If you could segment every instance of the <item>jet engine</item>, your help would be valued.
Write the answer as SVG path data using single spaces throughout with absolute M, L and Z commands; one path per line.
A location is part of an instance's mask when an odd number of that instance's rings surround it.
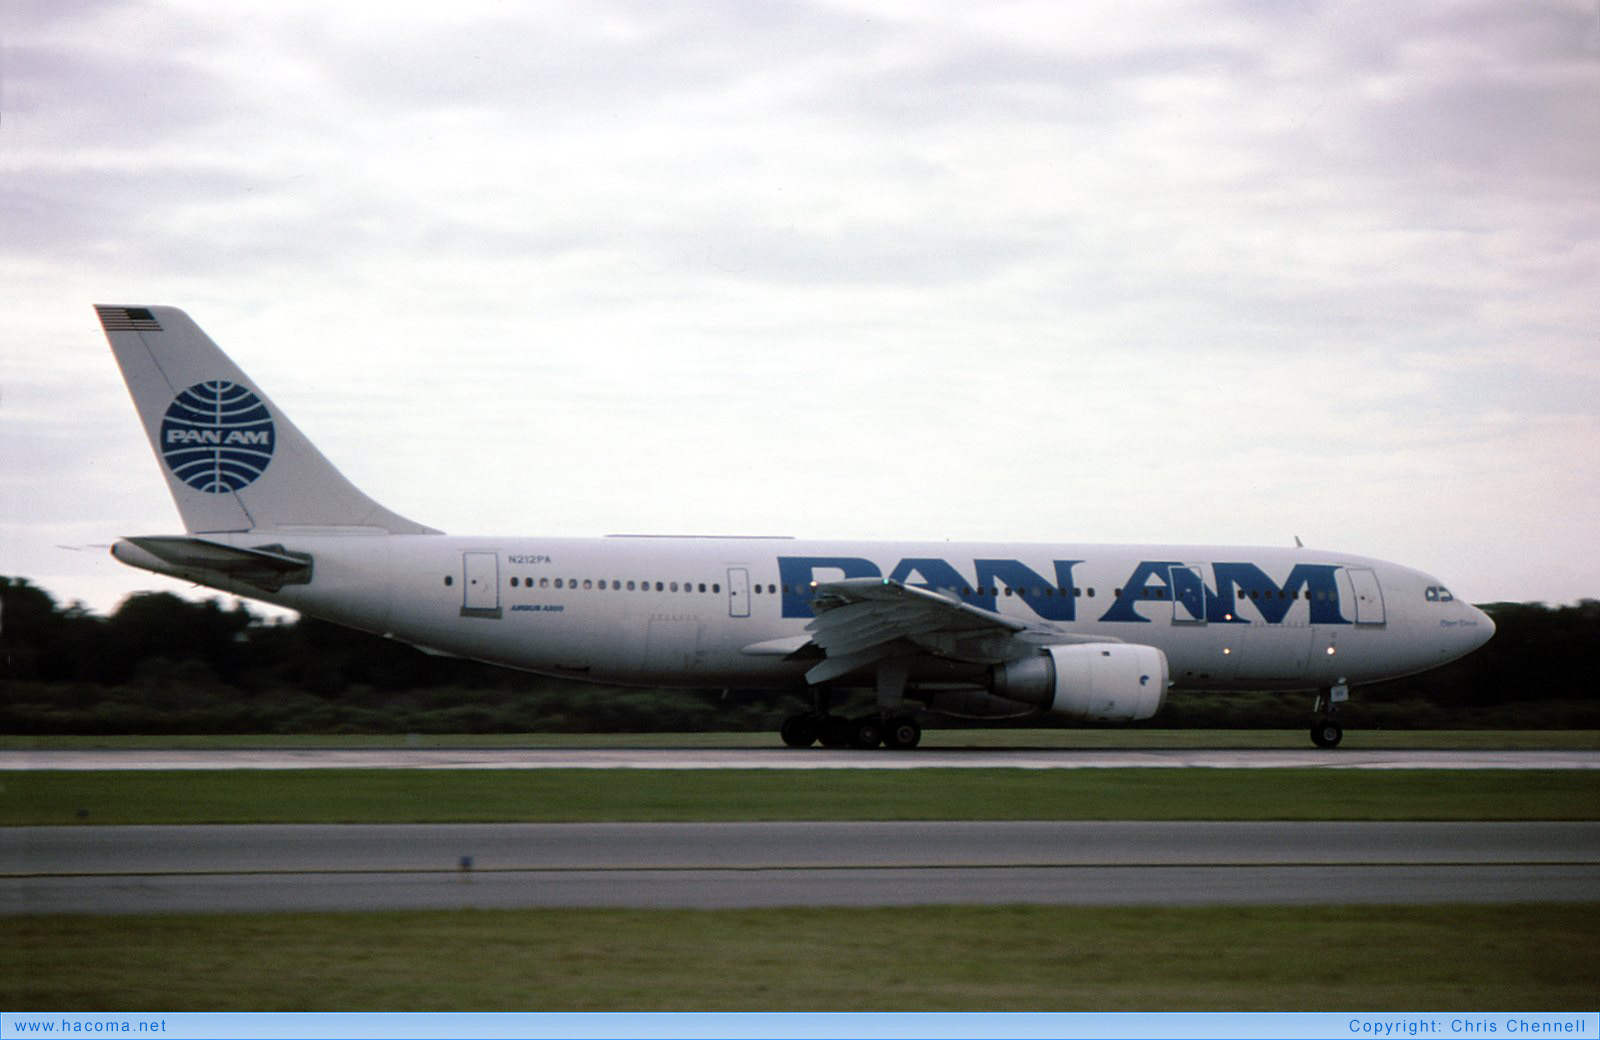
M 1122 643 L 1084 643 L 1046 646 L 1034 656 L 1006 662 L 990 669 L 989 691 L 996 696 L 1076 719 L 1119 722 L 1149 719 L 1161 708 L 1168 685 L 1168 665 L 1164 652 L 1152 646 Z

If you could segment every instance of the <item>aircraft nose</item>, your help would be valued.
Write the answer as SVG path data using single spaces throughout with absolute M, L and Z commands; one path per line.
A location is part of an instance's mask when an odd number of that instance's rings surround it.
M 1473 649 L 1483 646 L 1492 638 L 1496 631 L 1496 625 L 1492 618 L 1485 612 L 1475 606 L 1471 608 L 1472 614 L 1477 624 L 1476 633 L 1476 639 Z

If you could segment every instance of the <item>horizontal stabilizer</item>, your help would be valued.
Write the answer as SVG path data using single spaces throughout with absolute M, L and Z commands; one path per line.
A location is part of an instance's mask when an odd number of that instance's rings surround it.
M 112 555 L 126 564 L 199 581 L 209 575 L 218 575 L 274 592 L 287 584 L 305 584 L 311 581 L 313 562 L 309 554 L 289 552 L 281 545 L 241 547 L 195 537 L 171 536 L 143 536 L 124 539 L 112 547 Z

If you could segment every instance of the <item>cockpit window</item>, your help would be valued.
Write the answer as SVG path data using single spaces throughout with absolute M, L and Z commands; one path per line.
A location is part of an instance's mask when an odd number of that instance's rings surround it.
M 1447 588 L 1440 586 L 1429 586 L 1425 592 L 1425 597 L 1428 602 L 1435 602 L 1446 603 L 1454 601 L 1454 596 Z

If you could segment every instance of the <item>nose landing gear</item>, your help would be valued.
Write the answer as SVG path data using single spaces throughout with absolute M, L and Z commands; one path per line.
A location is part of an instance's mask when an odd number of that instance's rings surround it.
M 1335 747 L 1341 742 L 1343 735 L 1342 726 L 1331 718 L 1327 718 L 1314 723 L 1310 731 L 1311 740 L 1318 748 L 1331 749 Z
M 1339 705 L 1348 699 L 1348 687 L 1341 681 L 1326 690 L 1316 698 L 1314 706 L 1314 720 L 1310 730 L 1310 738 L 1315 746 L 1325 749 L 1332 749 L 1339 745 L 1343 737 L 1343 729 L 1337 719 Z

